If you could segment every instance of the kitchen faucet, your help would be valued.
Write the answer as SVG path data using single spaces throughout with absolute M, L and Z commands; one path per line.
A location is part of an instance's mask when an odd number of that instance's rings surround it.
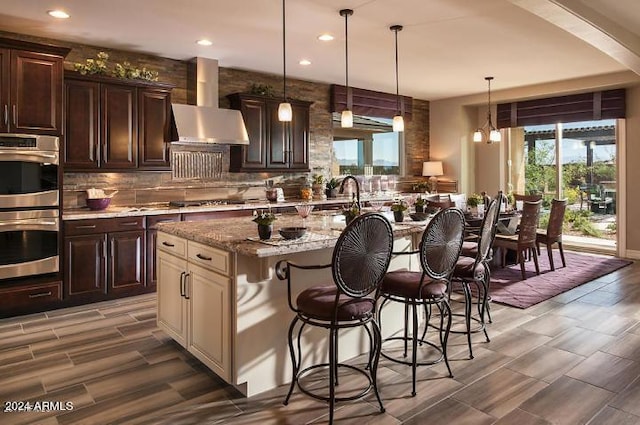
M 341 183 L 339 192 L 341 195 L 344 191 L 345 182 L 349 179 L 353 180 L 355 182 L 356 190 L 356 205 L 359 213 L 361 211 L 360 196 L 360 189 L 358 180 L 353 176 L 352 175 L 348 175 L 343 178 L 343 179 Z

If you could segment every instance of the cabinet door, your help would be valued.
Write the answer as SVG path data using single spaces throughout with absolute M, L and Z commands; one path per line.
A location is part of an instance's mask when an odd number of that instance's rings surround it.
M 11 52 L 10 90 L 10 131 L 16 133 L 62 135 L 63 63 L 62 57 L 46 54 L 16 50 Z
M 250 99 L 241 99 L 239 108 L 241 111 L 249 139 L 249 146 L 231 146 L 230 151 L 230 171 L 236 171 L 258 169 L 263 169 L 266 167 L 267 125 L 267 106 L 266 101 Z
M 280 122 L 278 119 L 278 103 L 270 103 L 267 109 L 268 117 L 268 131 L 267 168 L 282 169 L 289 168 L 289 141 L 291 122 Z
M 135 87 L 115 84 L 101 84 L 101 146 L 102 150 L 101 163 L 101 169 L 129 169 L 137 167 L 137 155 L 138 151 L 137 142 L 137 91 Z
M 309 106 L 294 105 L 292 105 L 293 117 L 292 121 L 289 125 L 290 129 L 289 138 L 289 165 L 291 169 L 302 170 L 309 171 L 309 153 L 308 149 L 309 145 Z
M 65 246 L 64 253 L 65 257 L 64 277 L 66 297 L 89 297 L 106 294 L 106 236 L 102 233 L 97 234 L 90 234 L 77 236 L 65 237 Z
M 170 99 L 170 91 L 166 90 L 144 89 L 138 89 L 138 102 L 139 114 L 138 118 L 139 130 L 138 140 L 139 158 L 139 168 L 170 169 L 170 164 L 169 152 L 170 138 L 169 121 L 171 100 Z
M 140 292 L 144 286 L 144 271 L 145 267 L 144 248 L 145 248 L 144 241 L 145 233 L 142 229 L 137 231 L 117 232 L 108 234 L 109 244 L 109 255 L 108 290 L 110 294 L 115 295 L 120 294 L 125 295 Z
M 187 347 L 187 309 L 188 303 L 186 298 L 181 295 L 184 293 L 184 278 L 186 274 L 187 266 L 186 260 L 178 258 L 168 253 L 159 250 L 157 253 L 158 279 L 157 298 L 157 318 L 158 326 L 164 330 L 171 337 L 184 347 Z
M 0 48 L 0 132 L 9 132 L 9 127 L 8 127 L 10 115 L 9 94 L 9 82 L 10 60 L 10 50 Z
M 221 275 L 198 266 L 189 264 L 189 276 L 186 291 L 186 296 L 190 301 L 188 350 L 218 375 L 229 383 L 231 377 L 231 355 L 230 310 L 230 279 Z
M 99 105 L 100 87 L 98 83 L 93 82 L 67 79 L 65 83 L 65 95 L 64 160 L 65 170 L 76 170 L 97 169 L 99 165 L 99 118 L 98 113 Z

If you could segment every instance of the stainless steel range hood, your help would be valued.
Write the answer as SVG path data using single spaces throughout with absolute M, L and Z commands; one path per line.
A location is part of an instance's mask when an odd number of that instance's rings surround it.
M 203 58 L 196 58 L 194 63 L 196 67 L 196 79 L 197 87 L 196 91 L 197 105 L 172 104 L 173 116 L 176 127 L 178 139 L 172 142 L 181 144 L 200 143 L 229 144 L 250 144 L 241 112 L 236 110 L 218 108 L 218 60 Z
M 173 113 L 177 131 L 179 138 L 173 143 L 207 143 L 230 144 L 243 144 L 248 145 L 249 141 L 246 129 L 240 111 L 214 107 L 198 106 L 178 104 L 172 104 Z

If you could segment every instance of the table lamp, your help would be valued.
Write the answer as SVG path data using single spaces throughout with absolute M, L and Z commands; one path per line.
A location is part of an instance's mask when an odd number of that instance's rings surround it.
M 422 176 L 428 176 L 429 178 L 430 192 L 437 193 L 437 177 L 443 175 L 443 166 L 441 161 L 428 161 L 423 163 Z

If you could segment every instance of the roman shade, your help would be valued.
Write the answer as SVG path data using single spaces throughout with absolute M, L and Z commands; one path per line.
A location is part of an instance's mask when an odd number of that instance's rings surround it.
M 569 122 L 625 118 L 625 89 L 610 90 L 594 92 L 517 102 L 497 104 L 497 128 L 517 127 L 529 125 L 554 124 L 560 122 Z
M 391 118 L 398 113 L 398 101 L 395 94 L 374 91 L 356 88 L 333 84 L 330 88 L 330 112 L 341 112 L 348 107 L 354 114 L 373 117 Z M 400 96 L 400 111 L 405 120 L 410 120 L 412 115 L 412 97 L 404 96 Z

